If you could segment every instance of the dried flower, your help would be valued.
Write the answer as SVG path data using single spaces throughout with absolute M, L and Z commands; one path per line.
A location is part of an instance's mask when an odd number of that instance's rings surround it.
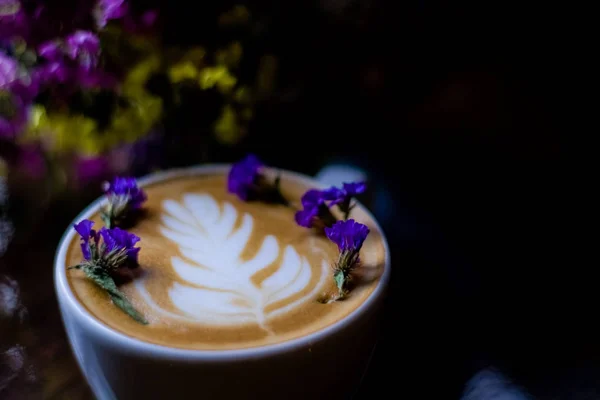
M 109 20 L 118 19 L 124 17 L 127 13 L 128 9 L 127 5 L 124 0 L 99 0 L 93 12 L 97 27 L 100 28 L 104 28 Z
M 334 272 L 333 277 L 338 291 L 337 295 L 332 298 L 333 301 L 344 298 L 347 294 L 347 284 L 351 279 L 351 273 L 359 263 L 359 253 L 365 240 L 370 232 L 367 226 L 357 222 L 352 219 L 344 221 L 339 221 L 329 228 L 325 228 L 325 233 L 328 238 L 338 246 L 339 252 L 339 256 L 334 268 Z
M 330 202 L 329 206 L 337 205 L 340 210 L 344 215 L 344 220 L 348 219 L 350 213 L 353 206 L 351 204 L 352 198 L 366 191 L 366 183 L 362 182 L 353 182 L 351 183 L 343 183 L 343 187 L 341 188 L 332 187 L 324 191 L 324 198 Z
M 325 199 L 324 192 L 316 189 L 310 189 L 301 197 L 302 210 L 296 212 L 295 217 L 296 223 L 301 226 L 308 228 L 316 227 L 321 229 L 327 226 L 331 226 L 336 221 L 334 216 L 331 213 Z
M 77 31 L 67 37 L 65 42 L 66 44 L 65 49 L 66 55 L 72 59 L 77 61 L 78 65 L 86 69 L 90 69 L 96 66 L 97 64 L 100 52 L 100 40 L 94 33 L 87 31 Z
M 287 200 L 283 197 L 279 189 L 280 180 L 278 176 L 273 182 L 269 182 L 261 172 L 264 165 L 255 155 L 251 154 L 232 166 L 228 175 L 228 192 L 234 194 L 244 201 L 260 200 L 271 203 L 288 204 Z
M 142 205 L 147 199 L 145 192 L 137 186 L 136 178 L 128 177 L 115 177 L 112 182 L 105 182 L 104 187 L 104 191 L 107 197 L 108 202 L 102 212 L 102 218 L 107 227 L 111 227 L 127 218 L 132 212 L 140 209 Z
M 141 249 L 135 247 L 140 238 L 133 234 L 118 228 L 110 229 L 104 227 L 97 231 L 93 230 L 94 221 L 84 220 L 74 225 L 75 231 L 80 235 L 82 255 L 84 259 L 80 264 L 68 268 L 71 269 L 78 269 L 84 272 L 89 279 L 107 292 L 115 304 L 137 321 L 143 324 L 148 324 L 143 316 L 139 314 L 116 285 L 112 275 L 121 268 L 133 268 L 138 266 L 138 254 Z

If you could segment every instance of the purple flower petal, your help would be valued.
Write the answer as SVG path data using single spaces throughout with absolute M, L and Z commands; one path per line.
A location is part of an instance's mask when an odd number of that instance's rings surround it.
M 336 243 L 340 251 L 345 251 L 358 252 L 362 246 L 369 232 L 369 228 L 365 225 L 359 223 L 352 219 L 336 222 L 331 228 L 325 228 L 326 235 L 332 242 Z
M 96 23 L 99 28 L 104 28 L 109 20 L 117 19 L 121 18 L 126 15 L 128 9 L 127 5 L 124 0 L 99 0 L 94 11 L 94 15 L 96 20 Z
M 366 191 L 366 182 L 353 182 L 351 183 L 344 183 L 343 186 L 343 190 L 345 191 L 347 196 L 351 196 L 352 197 L 362 194 Z
M 234 164 L 230 170 L 228 177 L 228 191 L 236 195 L 243 201 L 247 201 L 251 195 L 252 190 L 257 182 L 260 170 L 264 165 L 255 155 L 251 154 L 237 163 Z
M 310 228 L 313 226 L 314 220 L 318 217 L 319 211 L 318 206 L 313 208 L 306 208 L 303 210 L 296 212 L 295 216 L 295 220 L 297 224 L 303 227 Z
M 106 247 L 105 254 L 109 252 L 126 250 L 125 251 L 128 261 L 137 264 L 138 260 L 138 254 L 141 248 L 134 248 L 135 244 L 140 241 L 140 238 L 134 234 L 128 232 L 119 228 L 108 229 L 103 226 L 99 233 L 102 237 Z
M 77 60 L 82 67 L 89 69 L 97 65 L 97 63 L 100 51 L 100 40 L 93 32 L 87 31 L 77 31 L 66 38 L 66 53 L 72 60 Z
M 143 203 L 148 199 L 143 189 L 138 187 L 136 179 L 132 177 L 117 177 L 105 188 L 105 193 L 110 196 L 115 195 L 113 196 L 125 197 L 129 208 L 132 209 L 139 209 Z
M 90 220 L 84 220 L 74 225 L 75 231 L 80 235 L 81 239 L 81 248 L 84 259 L 89 260 L 91 259 L 91 253 L 89 244 L 89 240 L 93 239 L 97 242 L 97 237 L 96 233 L 92 228 L 94 222 Z
M 38 55 L 44 58 L 49 61 L 61 61 L 64 55 L 62 46 L 60 42 L 53 40 L 52 41 L 48 41 L 41 44 L 38 48 Z

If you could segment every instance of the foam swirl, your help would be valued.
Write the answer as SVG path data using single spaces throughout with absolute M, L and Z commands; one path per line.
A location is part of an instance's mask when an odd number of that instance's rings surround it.
M 209 325 L 228 326 L 255 323 L 268 331 L 268 320 L 293 310 L 319 293 L 328 275 L 328 263 L 323 259 L 320 268 L 313 271 L 306 257 L 301 256 L 292 245 L 287 245 L 282 249 L 276 237 L 268 234 L 252 259 L 242 260 L 242 255 L 253 232 L 254 218 L 246 212 L 241 217 L 241 223 L 237 224 L 239 216 L 235 207 L 226 201 L 221 205 L 209 194 L 185 194 L 180 202 L 173 200 L 165 200 L 162 205 L 165 212 L 162 216 L 161 234 L 176 244 L 182 257 L 174 256 L 171 260 L 173 269 L 183 283 L 174 282 L 168 290 L 169 299 L 178 313 L 166 310 L 154 302 L 141 280 L 135 285 L 152 309 L 170 317 Z M 259 284 L 252 282 L 252 276 L 272 265 L 281 259 L 278 269 Z M 315 272 L 320 271 L 317 284 L 310 290 L 309 285 Z

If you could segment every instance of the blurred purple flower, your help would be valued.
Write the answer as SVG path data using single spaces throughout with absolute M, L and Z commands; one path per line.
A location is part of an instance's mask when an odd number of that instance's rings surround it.
M 237 195 L 241 200 L 245 201 L 252 197 L 253 191 L 258 184 L 259 172 L 264 165 L 255 155 L 251 154 L 232 166 L 228 176 L 228 192 Z
M 113 181 L 104 185 L 104 191 L 111 203 L 124 203 L 128 209 L 132 210 L 139 209 L 145 200 L 146 202 L 147 197 L 143 189 L 138 187 L 136 179 L 132 177 L 115 177 Z
M 17 62 L 14 58 L 10 57 L 2 52 L 0 52 L 0 89 L 4 89 L 8 87 L 14 83 L 18 78 L 19 70 L 19 66 Z
M 56 40 L 51 40 L 41 44 L 38 48 L 38 55 L 42 57 L 51 62 L 56 61 L 61 61 L 64 56 L 64 50 L 61 42 Z
M 90 69 L 96 66 L 97 64 L 100 52 L 100 40 L 94 33 L 87 31 L 78 31 L 66 37 L 66 44 L 65 48 L 67 56 L 77 61 L 79 65 L 85 69 Z
M 70 68 L 62 61 L 53 61 L 39 66 L 34 70 L 33 75 L 38 81 L 43 83 L 46 86 L 50 86 L 58 84 L 63 84 L 67 82 L 72 76 Z
M 85 184 L 99 180 L 107 174 L 109 169 L 109 165 L 106 159 L 102 156 L 90 157 L 80 157 L 76 158 L 75 167 L 76 182 L 80 184 Z
M 127 5 L 124 0 L 99 0 L 94 9 L 93 14 L 95 18 L 97 27 L 100 28 L 104 28 L 109 20 L 118 19 L 124 17 L 126 14 L 128 9 Z

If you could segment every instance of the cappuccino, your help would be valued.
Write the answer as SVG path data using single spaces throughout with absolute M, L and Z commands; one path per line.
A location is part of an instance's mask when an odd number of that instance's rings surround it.
M 91 315 L 116 331 L 143 341 L 176 348 L 204 350 L 238 349 L 274 344 L 311 334 L 339 321 L 354 311 L 371 295 L 381 276 L 386 257 L 384 240 L 374 221 L 361 207 L 354 207 L 351 217 L 369 227 L 371 231 L 360 253 L 361 265 L 356 269 L 351 292 L 346 299 L 325 304 L 317 300 L 325 294 L 336 292 L 331 269 L 338 256 L 338 247 L 324 236 L 296 224 L 294 214 L 303 193 L 312 188 L 309 181 L 292 174 L 282 173 L 281 190 L 292 206 L 242 201 L 227 192 L 227 170 L 222 173 L 170 176 L 144 186 L 148 199 L 144 204 L 145 212 L 128 231 L 140 237 L 139 267 L 129 279 L 120 283 L 119 288 L 149 323 L 145 325 L 139 324 L 112 303 L 108 295 L 77 270 L 67 270 L 68 282 L 77 299 Z M 65 268 L 80 263 L 82 256 L 78 238 L 74 234 L 68 246 Z M 91 210 L 92 214 L 86 215 L 98 228 L 102 226 L 99 210 Z

